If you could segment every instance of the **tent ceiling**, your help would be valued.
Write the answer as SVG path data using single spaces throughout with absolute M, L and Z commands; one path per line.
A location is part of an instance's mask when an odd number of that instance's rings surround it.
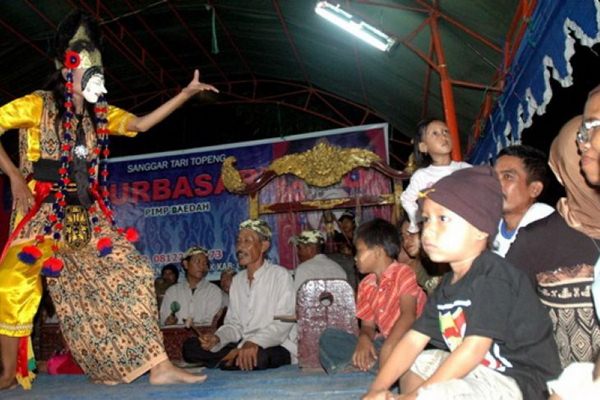
M 387 53 L 382 53 L 350 37 L 314 14 L 314 0 L 222 0 L 216 1 L 168 0 L 15 0 L 0 2 L 0 102 L 4 103 L 41 87 L 54 66 L 47 52 L 56 25 L 67 12 L 77 6 L 99 17 L 105 37 L 104 62 L 106 67 L 110 102 L 140 114 L 172 94 L 177 87 L 186 84 L 194 68 L 199 68 L 202 81 L 214 83 L 222 93 L 204 100 L 200 104 L 272 104 L 298 110 L 327 121 L 330 127 L 340 127 L 381 120 L 391 123 L 396 139 L 411 134 L 415 125 L 424 115 L 443 116 L 439 77 L 422 58 L 430 55 L 431 31 L 424 21 L 439 10 L 439 30 L 450 76 L 453 80 L 474 82 L 483 86 L 493 86 L 502 68 L 504 43 L 520 0 L 443 0 L 430 2 L 423 0 L 406 0 L 342 1 L 344 6 L 403 42 Z M 481 107 L 485 90 L 454 86 L 454 93 L 459 129 L 464 146 Z M 248 138 L 227 137 L 226 141 L 244 140 Z M 273 131 L 262 134 L 276 136 L 281 132 Z

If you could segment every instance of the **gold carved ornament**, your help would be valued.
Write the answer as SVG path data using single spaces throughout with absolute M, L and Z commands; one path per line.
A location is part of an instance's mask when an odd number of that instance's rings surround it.
M 243 180 L 240 173 L 235 167 L 236 158 L 233 156 L 229 156 L 224 160 L 221 173 L 223 182 L 227 190 L 234 193 L 238 193 L 242 192 L 246 189 L 246 185 Z
M 324 140 L 308 151 L 284 156 L 273 161 L 263 174 L 264 175 L 270 172 L 278 176 L 286 174 L 292 174 L 303 180 L 309 185 L 319 187 L 327 187 L 340 181 L 344 175 L 359 167 L 369 167 L 372 163 L 380 161 L 380 157 L 371 151 L 357 148 L 343 148 L 331 145 Z M 234 168 L 235 157 L 229 157 L 223 162 L 222 173 L 224 186 L 231 192 L 238 193 L 244 192 L 247 188 L 239 172 Z
M 326 142 L 320 142 L 313 148 L 303 153 L 293 154 L 282 157 L 274 161 L 271 165 L 269 169 L 273 170 L 277 175 L 292 174 L 304 180 L 308 185 L 320 187 L 326 187 L 334 184 L 340 181 L 344 175 L 358 167 L 369 167 L 371 163 L 380 160 L 379 156 L 372 152 L 367 150 L 355 148 L 341 148 L 336 146 L 332 146 Z

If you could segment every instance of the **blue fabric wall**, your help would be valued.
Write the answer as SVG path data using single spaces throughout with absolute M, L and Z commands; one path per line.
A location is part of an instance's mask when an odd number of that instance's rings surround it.
M 572 69 L 569 63 L 574 51 L 573 46 L 575 39 L 589 47 L 600 41 L 600 5 L 595 0 L 540 0 L 532 17 L 531 22 L 509 71 L 505 83 L 505 90 L 499 98 L 492 113 L 486 123 L 483 134 L 468 158 L 472 164 L 483 164 L 494 159 L 499 150 L 509 145 L 521 143 L 521 131 L 531 125 L 533 116 L 544 114 L 546 106 L 552 98 L 550 79 L 555 79 L 564 87 L 572 86 Z

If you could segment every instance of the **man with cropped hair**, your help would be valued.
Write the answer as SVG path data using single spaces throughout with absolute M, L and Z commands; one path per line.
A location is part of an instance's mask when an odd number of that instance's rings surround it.
M 528 145 L 514 145 L 501 150 L 496 161 L 495 170 L 501 183 L 503 200 L 503 216 L 499 223 L 498 232 L 493 243 L 493 251 L 504 257 L 517 236 L 519 229 L 537 220 L 544 218 L 554 212 L 554 208 L 544 203 L 537 202 L 548 182 L 548 157 L 541 151 Z
M 160 310 L 160 319 L 161 325 L 173 325 L 186 323 L 201 326 L 211 325 L 213 317 L 221 310 L 223 293 L 219 287 L 205 279 L 209 269 L 208 250 L 197 246 L 191 246 L 184 254 L 182 258 L 182 265 L 186 275 L 185 281 L 176 284 L 168 288 L 163 299 Z

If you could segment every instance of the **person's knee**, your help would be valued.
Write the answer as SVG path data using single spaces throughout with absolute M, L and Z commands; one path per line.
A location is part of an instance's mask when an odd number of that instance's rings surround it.
M 257 370 L 273 368 L 277 368 L 281 366 L 291 364 L 291 356 L 289 352 L 285 349 L 279 346 L 277 347 L 265 349 L 261 348 L 260 347 L 257 353 L 257 361 L 255 369 Z
M 401 376 L 399 381 L 401 393 L 409 393 L 413 391 L 425 382 L 420 376 L 409 370 Z

